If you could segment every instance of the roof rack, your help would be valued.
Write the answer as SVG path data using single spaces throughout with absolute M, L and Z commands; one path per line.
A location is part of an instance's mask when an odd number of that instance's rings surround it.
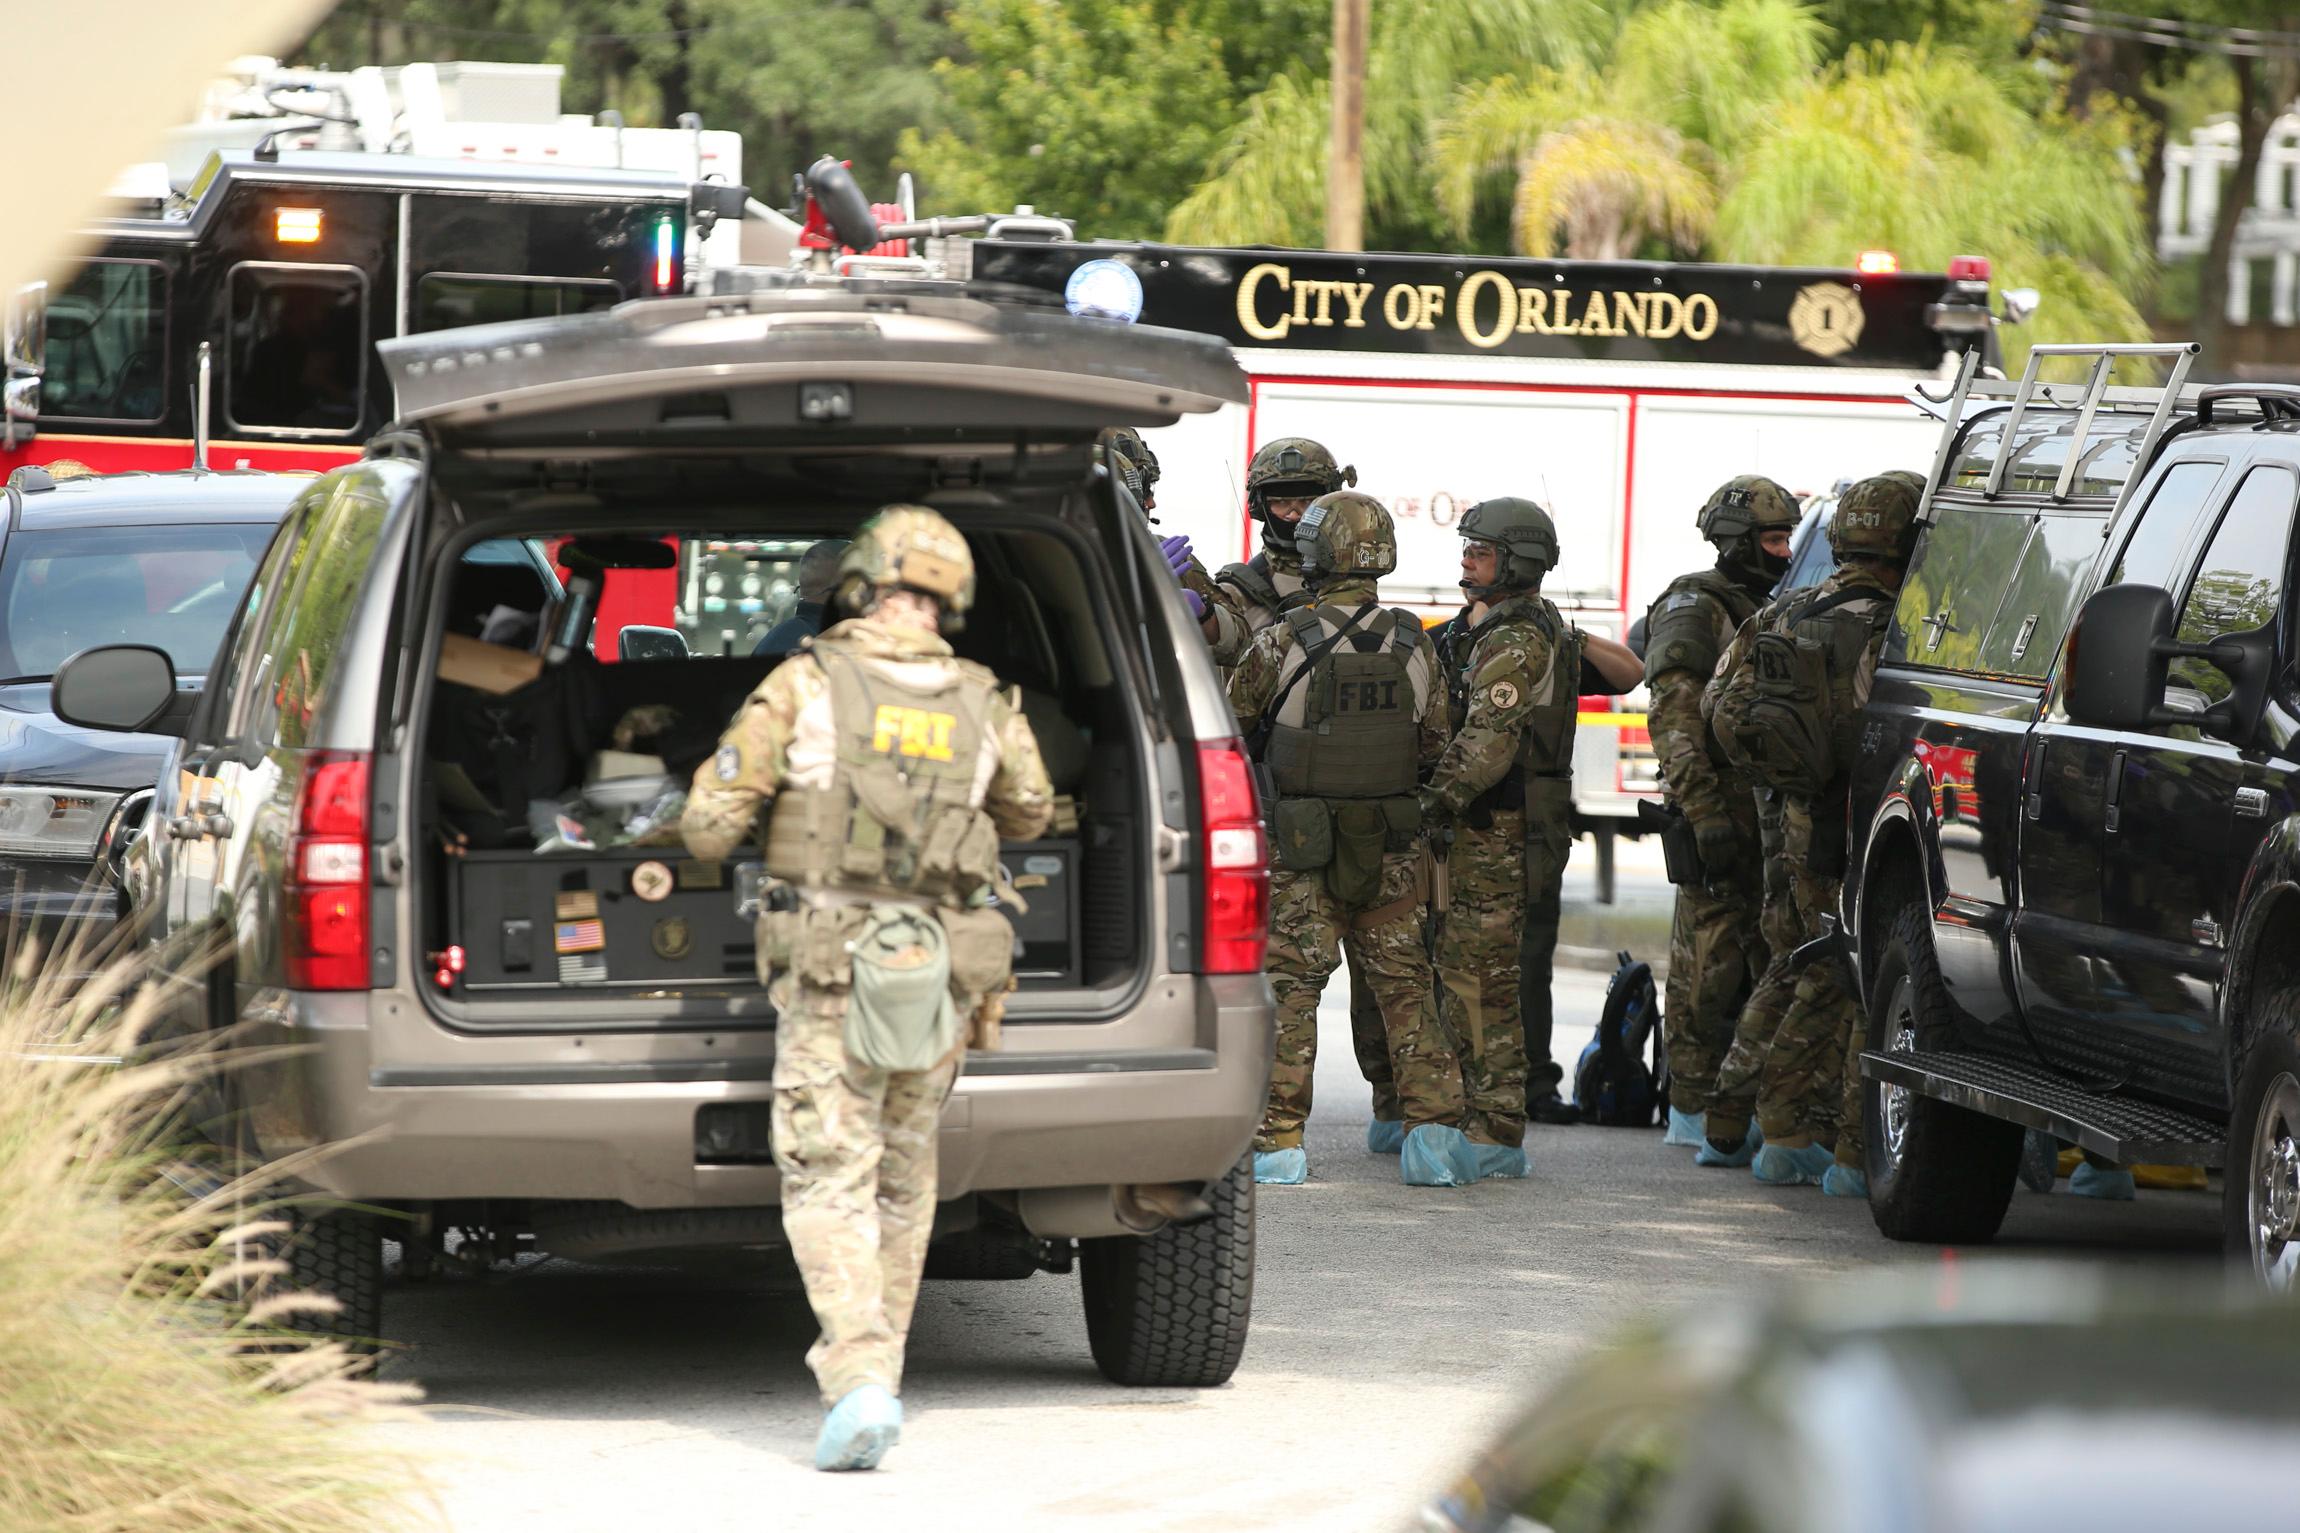
M 2124 359 L 2167 359 L 2173 363 L 2170 377 L 2160 389 L 2118 391 L 2131 397 L 2116 402 L 2154 405 L 2151 417 L 2135 460 L 2136 468 L 2148 462 L 2179 397 L 2188 371 L 2200 349 L 2196 342 L 2117 345 L 2067 344 L 2032 346 L 1990 470 L 1985 492 L 1992 499 L 2000 493 L 2021 420 L 2038 390 L 2040 366 L 2046 357 L 2090 358 L 2094 364 L 2085 386 L 2072 436 L 2082 441 L 2107 390 L 2107 381 L 2114 362 Z M 2063 463 L 2052 498 L 2065 500 L 2077 467 L 2077 455 L 2072 451 Z M 2134 474 L 2121 487 L 2115 511 L 2120 511 L 2139 475 Z

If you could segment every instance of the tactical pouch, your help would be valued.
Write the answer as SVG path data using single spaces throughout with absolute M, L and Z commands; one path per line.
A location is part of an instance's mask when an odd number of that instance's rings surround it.
M 951 990 L 955 998 L 971 1006 L 985 995 L 1004 990 L 1011 975 L 1015 940 L 1014 928 L 1002 911 L 991 907 L 972 907 L 964 909 L 940 909 L 936 913 L 948 940 Z
M 1674 804 L 1664 807 L 1649 800 L 1640 800 L 1637 812 L 1641 825 L 1658 835 L 1663 853 L 1667 880 L 1675 886 L 1699 886 L 1704 881 L 1704 872 L 1699 853 L 1698 838 L 1689 819 Z
M 1813 817 L 1806 861 L 1807 870 L 1813 875 L 1831 879 L 1842 878 L 1849 860 L 1849 821 L 1843 814 Z
M 846 989 L 850 983 L 850 947 L 868 915 L 868 906 L 841 906 L 821 909 L 802 909 L 786 913 L 790 921 L 787 953 L 788 967 L 805 984 L 826 989 Z
M 1316 872 L 1326 867 L 1334 860 L 1335 846 L 1331 811 L 1325 801 L 1312 798 L 1278 799 L 1272 818 L 1271 856 L 1273 867 L 1286 872 Z
M 756 969 L 761 986 L 771 985 L 776 972 L 794 970 L 795 956 L 807 912 L 802 909 L 761 911 L 755 922 L 756 944 Z
M 1388 846 L 1388 827 L 1381 803 L 1371 801 L 1351 801 L 1333 807 L 1333 853 L 1325 874 L 1328 890 L 1345 909 L 1355 910 L 1370 906 L 1379 895 L 1383 860 Z
M 1394 854 L 1412 852 L 1420 845 L 1423 828 L 1423 818 L 1419 800 L 1413 797 L 1400 797 L 1383 800 L 1380 805 L 1387 829 L 1386 851 Z
M 844 1037 L 848 1057 L 867 1068 L 918 1073 L 941 1063 L 957 1046 L 959 1019 L 951 998 L 952 958 L 944 928 L 931 912 L 913 906 L 869 905 L 854 941 L 851 959 L 852 989 L 847 1009 Z

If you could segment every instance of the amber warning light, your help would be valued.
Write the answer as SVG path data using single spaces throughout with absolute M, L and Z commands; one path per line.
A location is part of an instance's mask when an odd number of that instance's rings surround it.
M 275 236 L 278 242 L 285 244 L 311 244 L 320 241 L 323 225 L 322 210 L 315 208 L 279 207 L 275 215 Z
M 1856 265 L 1859 272 L 1865 275 L 1878 276 L 1896 274 L 1899 269 L 1897 256 L 1889 250 L 1868 250 L 1860 253 Z

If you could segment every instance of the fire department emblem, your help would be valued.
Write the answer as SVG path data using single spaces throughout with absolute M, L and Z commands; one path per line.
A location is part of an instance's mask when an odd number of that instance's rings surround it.
M 1830 359 L 1848 351 L 1857 344 L 1866 321 L 1859 294 L 1849 287 L 1839 283 L 1815 283 L 1801 289 L 1788 311 L 1790 334 L 1798 346 L 1817 356 Z

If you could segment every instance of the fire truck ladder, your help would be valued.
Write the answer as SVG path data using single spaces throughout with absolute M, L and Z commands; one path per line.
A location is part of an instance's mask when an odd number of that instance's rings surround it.
M 1962 422 L 1967 399 L 2009 399 L 2011 403 L 1983 493 L 1990 500 L 2001 495 L 2022 420 L 2033 404 L 2078 410 L 2071 437 L 2072 449 L 2061 464 L 2052 499 L 2066 501 L 2080 464 L 2079 446 L 2086 440 L 2093 418 L 2104 405 L 2115 413 L 2149 411 L 2149 419 L 2135 460 L 2135 471 L 2123 481 L 2108 523 L 2114 525 L 2141 478 L 2182 398 L 2187 375 L 2200 348 L 2194 342 L 2134 344 L 2053 344 L 2032 346 L 2019 383 L 1977 379 L 1978 352 L 1968 352 L 1946 415 L 1951 423 Z M 2163 385 L 2151 387 L 2109 387 L 2114 364 L 2127 358 L 2169 361 L 2171 372 Z M 2047 358 L 2082 358 L 2093 364 L 2082 385 L 2047 383 L 2039 375 Z M 1928 499 L 1946 473 L 1957 433 L 1944 431 L 1928 485 Z

